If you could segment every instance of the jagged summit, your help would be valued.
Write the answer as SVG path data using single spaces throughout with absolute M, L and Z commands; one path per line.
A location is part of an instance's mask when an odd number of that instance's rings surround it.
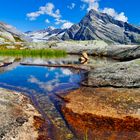
M 110 42 L 117 43 L 125 44 L 138 43 L 140 39 L 140 29 L 137 27 L 130 24 L 126 22 L 116 20 L 108 14 L 96 11 L 92 9 L 88 13 L 78 24 L 75 24 L 70 28 L 66 31 L 62 38 L 64 40 L 71 40 L 69 39 L 76 40 L 92 40 L 96 39 L 103 40 Z

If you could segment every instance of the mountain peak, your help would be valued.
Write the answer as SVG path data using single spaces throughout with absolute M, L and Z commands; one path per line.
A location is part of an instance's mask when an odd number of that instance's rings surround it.
M 79 23 L 74 25 L 69 29 L 66 32 L 63 36 L 62 39 L 65 40 L 70 40 L 68 39 L 77 40 L 95 40 L 95 39 L 99 40 L 103 40 L 109 42 L 115 43 L 124 44 L 138 43 L 140 39 L 140 29 L 128 23 L 121 21 L 116 20 L 111 16 L 105 13 L 91 9 L 86 15 Z

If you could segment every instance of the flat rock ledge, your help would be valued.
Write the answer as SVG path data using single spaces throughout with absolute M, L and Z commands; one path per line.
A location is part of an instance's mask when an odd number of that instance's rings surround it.
M 109 87 L 126 88 L 140 88 L 140 59 L 136 59 L 136 60 L 125 62 L 120 62 L 113 64 L 108 65 L 103 67 L 97 68 L 91 68 L 91 70 L 90 70 L 86 81 L 82 84 L 86 86 L 97 87 Z
M 79 89 L 71 92 L 67 94 L 57 94 L 64 102 L 61 107 L 61 110 L 64 117 L 66 121 L 75 133 L 76 134 L 82 139 L 84 138 L 90 140 L 129 140 L 139 140 L 140 138 L 140 90 L 138 89 L 128 89 L 122 88 L 124 89 L 106 88 L 98 88 L 82 87 Z
M 44 140 L 46 135 L 43 129 L 44 120 L 42 119 L 41 115 L 35 108 L 31 103 L 31 102 L 27 97 L 20 93 L 4 89 L 0 88 L 0 140 L 40 140 L 38 139 Z

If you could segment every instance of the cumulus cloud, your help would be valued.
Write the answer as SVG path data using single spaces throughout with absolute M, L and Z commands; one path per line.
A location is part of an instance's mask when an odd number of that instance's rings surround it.
M 114 19 L 125 22 L 129 21 L 127 20 L 129 19 L 125 16 L 124 12 L 118 13 L 114 10 L 116 9 L 110 8 L 103 8 L 105 9 L 101 12 L 106 13 L 111 16 L 115 18 Z
M 66 29 L 71 27 L 73 24 L 74 23 L 68 21 L 64 23 L 61 27 L 62 29 Z
M 99 0 L 80 0 L 83 2 L 88 4 L 88 10 L 87 8 L 88 11 L 92 9 L 97 10 L 98 10 L 99 6 Z
M 60 81 L 58 80 L 60 79 L 56 79 L 50 80 L 46 82 L 41 81 L 35 77 L 34 76 L 30 76 L 30 79 L 29 77 L 28 82 L 33 83 L 31 84 L 35 84 L 39 86 L 39 88 L 43 89 L 47 92 L 51 92 L 52 91 L 58 86 Z
M 114 10 L 116 9 L 110 8 L 105 8 L 102 10 L 99 9 L 99 1 L 101 0 L 80 0 L 83 2 L 87 4 L 88 4 L 88 8 L 87 9 L 88 11 L 92 9 L 97 10 L 95 11 L 100 11 L 104 13 L 106 13 L 114 18 L 114 19 L 125 22 L 128 22 L 128 18 L 126 17 L 124 12 L 119 13 Z M 83 9 L 85 8 L 81 7 L 79 8 Z
M 86 4 L 84 4 L 80 6 L 81 11 L 82 10 L 85 10 L 86 6 Z
M 57 19 L 54 20 L 56 21 L 55 24 L 57 25 L 62 24 L 61 28 L 64 29 L 70 28 L 74 23 L 71 22 L 67 20 Z
M 59 19 L 55 19 L 55 24 L 58 25 L 64 23 L 68 22 L 66 21 L 68 20 Z
M 39 7 L 39 10 L 34 12 L 28 13 L 27 16 L 29 19 L 30 20 L 36 20 L 39 16 L 43 15 L 47 15 L 54 18 L 55 24 L 56 25 L 60 25 L 61 23 L 62 28 L 69 28 L 73 23 L 67 20 L 63 19 L 62 18 L 61 14 L 59 9 L 56 9 L 54 4 L 52 3 L 48 3 L 44 6 Z M 75 3 L 72 3 L 71 6 L 71 8 L 74 8 L 75 7 Z M 47 18 L 45 21 L 46 23 L 50 23 L 50 22 Z
M 71 3 L 71 5 L 68 5 L 67 8 L 71 9 L 71 10 L 75 8 L 76 4 L 75 3 Z
M 46 23 L 50 23 L 50 22 L 47 18 L 45 21 Z
M 71 70 L 67 69 L 61 69 L 63 74 L 66 75 L 72 75 L 73 74 Z
M 55 18 L 60 18 L 61 17 L 60 10 L 58 9 L 55 10 L 55 7 L 53 3 L 48 3 L 44 6 L 41 6 L 38 11 L 29 13 L 28 12 L 27 17 L 31 20 L 35 20 L 41 15 L 48 15 Z
M 33 21 L 31 20 L 37 20 L 35 19 L 41 15 L 37 12 L 30 12 L 32 13 L 28 13 L 27 16 L 29 19 L 29 20 Z

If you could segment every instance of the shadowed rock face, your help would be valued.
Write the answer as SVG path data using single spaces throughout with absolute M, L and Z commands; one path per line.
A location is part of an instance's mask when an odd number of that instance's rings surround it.
M 62 105 L 61 110 L 65 119 L 71 127 L 72 129 L 81 139 L 86 136 L 90 140 L 96 139 L 99 140 L 128 140 L 128 138 L 131 140 L 135 137 L 135 140 L 139 140 L 140 138 L 140 93 L 139 89 L 125 89 L 103 88 L 91 88 L 83 87 L 70 93 L 66 95 L 61 95 L 65 102 L 66 103 Z
M 139 28 L 125 22 L 120 21 L 116 20 L 112 17 L 104 13 L 98 12 L 94 10 L 90 10 L 88 14 L 81 20 L 79 24 L 77 24 L 73 25 L 70 29 L 69 28 L 63 36 L 62 39 L 65 40 L 73 39 L 74 40 L 90 40 L 99 39 L 104 40 L 108 42 L 112 42 L 116 43 L 125 44 L 138 43 L 140 38 L 140 30 Z

